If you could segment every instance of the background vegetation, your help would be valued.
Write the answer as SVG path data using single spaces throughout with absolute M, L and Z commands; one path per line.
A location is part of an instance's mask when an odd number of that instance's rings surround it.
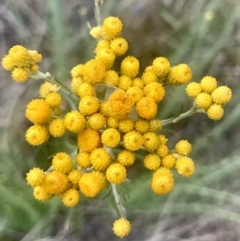
M 118 16 L 124 23 L 123 36 L 128 40 L 130 47 L 128 53 L 140 58 L 142 70 L 150 64 L 156 56 L 166 56 L 172 64 L 185 63 L 190 65 L 194 74 L 193 80 L 198 81 L 205 75 L 211 75 L 217 78 L 220 85 L 228 85 L 233 91 L 233 100 L 225 107 L 225 117 L 219 122 L 213 122 L 204 115 L 198 114 L 188 119 L 166 127 L 163 131 L 168 137 L 171 145 L 178 139 L 189 139 L 193 144 L 192 156 L 196 164 L 196 172 L 193 177 L 187 179 L 176 176 L 176 185 L 172 193 L 165 196 L 154 196 L 149 187 L 150 173 L 137 170 L 141 175 L 131 172 L 132 181 L 122 185 L 121 192 L 126 200 L 125 205 L 133 227 L 131 233 L 125 240 L 177 241 L 182 240 L 194 241 L 240 240 L 240 149 L 239 125 L 240 111 L 240 92 L 239 88 L 240 68 L 240 3 L 236 0 L 197 0 L 193 1 L 185 0 L 151 0 L 105 0 L 103 7 L 102 18 L 111 15 Z M 23 85 L 14 83 L 9 74 L 1 69 L 0 76 L 0 240 L 8 241 L 99 240 L 117 240 L 110 229 L 115 216 L 114 205 L 111 199 L 83 200 L 77 208 L 66 209 L 59 200 L 54 199 L 45 203 L 40 203 L 33 198 L 32 191 L 25 181 L 25 174 L 31 167 L 44 165 L 50 152 L 54 152 L 55 148 L 71 148 L 71 138 L 62 143 L 54 142 L 39 148 L 30 148 L 24 138 L 24 133 L 29 125 L 24 116 L 26 104 L 38 95 L 39 82 L 30 81 Z M 94 26 L 93 0 L 53 0 L 49 1 L 25 0 L 3 0 L 0 4 L 0 56 L 4 56 L 12 45 L 20 44 L 30 49 L 37 49 L 44 56 L 41 66 L 43 72 L 49 71 L 66 84 L 70 83 L 70 71 L 72 67 L 87 60 L 92 57 L 95 40 L 88 36 L 87 20 Z M 191 106 L 191 100 L 185 95 L 184 87 L 168 88 L 166 98 L 159 110 L 159 118 L 168 118 L 181 109 L 186 110 Z

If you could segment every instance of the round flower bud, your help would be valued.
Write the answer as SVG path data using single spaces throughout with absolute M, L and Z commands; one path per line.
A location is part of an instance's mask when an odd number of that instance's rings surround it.
M 68 185 L 68 181 L 67 176 L 61 173 L 54 171 L 49 173 L 45 176 L 44 184 L 43 184 L 46 189 L 46 191 L 50 194 L 54 195 L 58 195 L 62 193 L 67 189 Z
M 27 105 L 26 112 L 25 114 L 29 121 L 33 122 L 35 124 L 44 124 L 50 120 L 52 112 L 48 104 L 45 100 L 41 99 L 34 99 Z
M 101 141 L 103 144 L 104 145 L 111 148 L 116 147 L 120 142 L 121 138 L 120 134 L 116 129 L 112 128 L 110 128 L 106 129 L 102 134 L 101 137 Z
M 62 152 L 60 152 L 53 156 L 52 162 L 53 170 L 58 172 L 61 173 L 65 174 L 71 171 L 72 169 L 72 160 L 70 156 L 66 153 Z
M 158 170 L 153 173 L 153 174 L 151 182 L 151 187 L 154 193 L 159 194 L 164 194 L 168 193 L 173 189 L 174 185 L 174 180 L 173 175 L 169 172 L 168 174 L 167 172 L 159 173 Z
M 132 119 L 128 118 L 124 119 L 123 119 L 119 121 L 119 123 L 118 128 L 120 132 L 126 133 L 132 131 L 134 128 L 135 123 L 134 122 Z
M 167 155 L 162 158 L 161 165 L 166 168 L 170 168 L 169 169 L 173 167 L 174 167 L 176 159 L 175 158 L 172 154 L 169 154 Z
M 230 88 L 226 86 L 221 86 L 217 88 L 212 92 L 212 94 L 211 95 L 214 103 L 222 105 L 228 104 L 227 103 L 231 100 L 232 96 L 232 92 Z
M 222 106 L 218 104 L 212 104 L 207 110 L 207 114 L 208 118 L 213 119 L 211 120 L 217 121 L 221 119 L 224 114 L 224 110 Z
M 147 151 L 151 151 L 156 150 L 159 146 L 160 142 L 159 144 L 159 139 L 156 133 L 152 132 L 148 132 L 143 135 L 144 140 L 143 145 L 143 146 Z
M 126 176 L 126 168 L 122 165 L 119 163 L 113 163 L 115 164 L 111 164 L 107 169 L 106 173 L 106 177 L 108 181 L 114 184 L 119 184 L 123 182 L 125 180 Z
M 39 91 L 40 97 L 45 98 L 47 94 L 52 92 L 56 92 L 58 91 L 60 87 L 58 87 L 58 86 L 47 81 L 46 81 L 40 86 Z
M 143 162 L 144 166 L 148 169 L 152 171 L 153 171 L 157 170 L 160 166 L 161 162 L 161 160 L 159 156 L 155 154 L 149 154 L 145 156 Z
M 95 49 L 94 52 L 95 53 L 96 53 L 101 50 L 105 48 L 110 48 L 110 46 L 109 41 L 105 40 L 100 40 L 97 44 Z
M 99 107 L 99 103 L 96 97 L 92 96 L 86 96 L 82 98 L 79 104 L 79 109 L 80 113 L 82 113 L 84 115 L 91 115 L 96 112 L 97 112 L 97 111 Z
M 150 97 L 142 97 L 136 104 L 136 110 L 138 114 L 141 118 L 150 119 L 155 117 L 157 113 L 157 105 L 154 100 Z
M 60 197 L 64 205 L 68 207 L 72 207 L 76 206 L 79 202 L 80 201 L 80 197 L 79 192 L 75 189 L 68 189 L 67 191 L 63 193 Z
M 122 218 L 117 219 L 113 224 L 113 228 L 112 228 L 115 235 L 121 238 L 125 237 L 126 236 L 130 233 L 131 229 L 131 225 L 129 221 L 127 219 L 120 217 Z
M 154 59 L 152 66 L 152 70 L 159 78 L 163 78 L 166 77 L 170 70 L 170 64 L 168 60 L 166 58 L 162 57 L 158 57 Z
M 217 88 L 217 81 L 214 77 L 208 76 L 204 76 L 206 77 L 203 77 L 200 83 L 200 84 L 202 91 L 206 92 L 207 93 L 211 94 L 213 90 Z
M 132 56 L 129 56 L 124 59 L 123 60 L 121 63 L 120 70 L 121 68 L 121 74 L 124 75 L 129 76 L 127 77 L 133 78 L 138 74 L 139 68 L 139 60 L 136 58 Z
M 27 183 L 33 187 L 39 186 L 43 183 L 45 176 L 44 171 L 42 169 L 38 168 L 34 168 L 30 170 L 26 175 L 26 177 Z
M 76 89 L 76 93 L 78 96 L 82 98 L 86 96 L 92 96 L 94 95 L 94 91 L 95 91 L 93 86 L 90 84 L 86 82 L 82 82 L 84 83 L 79 84 Z
M 27 70 L 23 68 L 14 68 L 14 70 L 12 72 L 12 79 L 16 81 L 17 82 L 18 82 L 22 83 L 26 81 L 30 76 Z
M 93 128 L 91 129 L 99 130 L 103 128 L 105 126 L 106 122 L 106 118 L 100 113 L 96 113 L 92 115 L 91 115 L 88 120 L 87 125 L 88 123 L 88 127 Z
M 117 156 L 117 161 L 124 166 L 129 166 L 133 165 L 135 160 L 135 156 L 133 152 L 126 150 L 122 150 Z
M 168 155 L 169 151 L 169 147 L 168 149 L 167 145 L 163 144 L 160 144 L 156 151 L 157 153 L 160 157 L 164 157 L 164 156 Z
M 101 148 L 96 148 L 98 149 L 94 149 L 91 153 L 90 156 L 91 163 L 95 170 L 98 171 L 103 171 L 110 165 L 111 161 L 110 155 L 108 153 L 105 149 Z
M 160 135 L 158 136 L 160 143 L 161 144 L 166 144 L 168 140 L 165 135 Z
M 112 128 L 117 129 L 119 124 L 119 120 L 118 119 L 113 117 L 109 117 L 107 120 L 107 126 L 108 128 Z
M 129 87 L 127 90 L 127 94 L 130 95 L 134 103 L 135 103 L 141 99 L 144 95 L 144 93 L 142 89 L 136 86 L 131 86 L 133 87 Z
M 56 119 L 52 120 L 49 124 L 49 133 L 54 137 L 60 137 L 64 135 L 66 131 L 67 130 L 65 125 L 64 124 L 64 120 L 60 119 Z
M 104 189 L 106 185 L 106 180 L 104 174 L 101 173 L 96 171 L 95 171 L 88 173 L 84 173 L 80 179 L 79 182 L 80 191 L 87 197 L 94 197 Z
M 138 119 L 135 123 L 135 130 L 140 133 L 145 133 L 149 131 L 150 127 L 149 121 L 144 119 Z
M 34 146 L 43 144 L 44 143 L 48 140 L 49 136 L 49 134 L 46 126 L 36 125 L 32 126 L 27 130 L 27 131 L 25 136 L 28 143 Z
M 122 29 L 122 23 L 120 19 L 116 17 L 110 16 L 105 19 L 102 26 L 102 34 L 104 39 L 107 40 L 111 40 L 119 36 L 120 36 Z
M 78 138 L 78 146 L 80 150 L 86 152 L 90 152 L 92 151 L 100 145 L 100 133 L 98 131 L 88 128 L 79 133 Z
M 149 130 L 153 132 L 160 130 L 161 130 L 162 126 L 162 124 L 161 120 L 157 119 L 152 119 L 151 121 L 150 119 L 149 126 L 150 124 L 150 129 Z
M 153 82 L 157 82 L 158 80 L 158 78 L 156 74 L 152 71 L 146 71 L 142 74 L 141 79 L 141 80 L 144 84 L 145 85 Z
M 6 55 L 6 56 L 2 58 L 2 65 L 3 69 L 8 70 L 6 71 L 10 71 L 13 70 L 15 66 L 14 63 L 9 55 Z
M 108 70 L 106 73 L 106 75 L 103 81 L 104 81 L 105 84 L 112 86 L 117 86 L 119 81 L 119 77 L 117 72 L 112 70 Z
M 95 26 L 97 27 L 93 27 L 90 31 L 91 32 L 89 32 L 92 37 L 97 39 L 101 38 L 102 34 L 102 28 L 99 26 Z
M 52 108 L 59 107 L 61 103 L 61 101 L 62 99 L 60 94 L 56 92 L 50 92 L 52 93 L 48 93 L 45 98 L 45 100 L 49 105 Z
M 27 49 L 22 46 L 18 45 L 14 45 L 9 51 L 9 55 L 13 62 L 17 67 L 21 67 L 24 68 L 29 67 L 32 61 L 32 59 Z
M 195 99 L 195 104 L 200 108 L 207 109 L 212 103 L 212 99 L 211 95 L 208 94 L 204 92 L 200 93 Z
M 123 90 L 126 91 L 132 86 L 132 79 L 129 77 L 125 75 L 123 75 L 119 77 L 118 82 L 118 88 Z
M 186 83 L 191 80 L 192 76 L 192 72 L 190 68 L 187 64 L 180 64 L 171 68 L 167 78 L 167 80 L 170 84 L 174 85 L 178 85 Z
M 152 83 L 148 83 L 144 88 L 144 92 L 145 96 L 150 97 L 154 99 L 154 101 L 158 103 L 159 102 L 163 99 L 165 95 L 165 91 L 162 85 L 163 84 L 156 83 L 158 82 L 154 82 Z
M 105 65 L 107 70 L 108 70 L 113 66 L 115 58 L 115 55 L 112 49 L 108 48 L 104 48 L 102 49 L 97 51 L 95 59 L 100 60 Z
M 35 188 L 34 186 L 33 194 L 36 200 L 40 201 L 44 201 L 48 200 L 53 197 L 53 195 L 48 193 L 45 187 L 43 186 L 36 186 Z
M 141 89 L 143 89 L 144 85 L 144 83 L 142 79 L 140 78 L 134 78 L 132 84 L 132 85 L 137 87 Z
M 187 157 L 181 157 L 176 160 L 175 167 L 178 173 L 181 175 L 185 177 L 189 177 L 190 176 L 194 173 L 195 167 L 194 163 L 191 158 Z
M 28 50 L 28 53 L 34 63 L 39 63 L 42 59 L 42 55 L 40 54 L 35 50 Z
M 76 159 L 77 164 L 82 168 L 89 168 L 91 165 L 90 154 L 87 152 L 81 152 L 77 154 Z
M 181 155 L 187 155 L 191 152 L 192 148 L 191 144 L 186 140 L 181 140 L 177 142 L 175 146 L 175 151 Z
M 126 149 L 130 151 L 135 151 L 140 149 L 144 141 L 144 140 L 143 136 L 139 133 L 135 131 L 131 131 L 124 135 L 123 140 L 123 144 Z
M 114 38 L 110 43 L 110 48 L 112 49 L 116 56 L 120 56 L 124 54 L 125 54 L 128 49 L 128 43 L 124 38 L 120 37 L 116 38 Z
M 202 91 L 201 86 L 199 83 L 195 82 L 192 82 L 188 84 L 186 88 L 186 92 L 188 96 L 194 98 L 198 96 L 201 92 Z
M 82 175 L 81 171 L 78 170 L 78 169 L 74 169 L 70 171 L 67 176 L 69 182 L 71 183 L 74 188 L 78 189 L 79 187 L 79 181 Z
M 86 123 L 86 121 L 83 115 L 77 111 L 72 111 L 68 113 L 67 113 L 64 118 L 64 124 L 68 130 L 74 133 L 78 133 L 82 131 L 85 127 Z

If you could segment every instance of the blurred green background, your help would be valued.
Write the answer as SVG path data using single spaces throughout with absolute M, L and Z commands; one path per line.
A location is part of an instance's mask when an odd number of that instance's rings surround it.
M 150 189 L 150 173 L 139 168 L 136 173 L 132 170 L 131 182 L 124 183 L 120 189 L 129 218 L 132 223 L 132 232 L 125 240 L 177 241 L 182 240 L 214 241 L 218 240 L 231 241 L 240 240 L 240 138 L 239 134 L 240 104 L 240 4 L 238 0 L 197 0 L 193 1 L 185 0 L 104 0 L 102 18 L 111 15 L 118 16 L 123 22 L 123 36 L 130 42 L 128 53 L 140 59 L 142 69 L 149 65 L 155 57 L 164 56 L 168 58 L 172 65 L 183 63 L 189 64 L 193 71 L 193 81 L 200 81 L 204 75 L 211 75 L 217 78 L 219 85 L 228 85 L 233 91 L 233 99 L 225 108 L 225 116 L 221 121 L 215 122 L 200 114 L 165 127 L 162 132 L 168 136 L 171 146 L 179 139 L 188 139 L 193 145 L 192 157 L 196 165 L 196 172 L 191 178 L 183 178 L 175 173 L 175 188 L 169 195 L 155 196 Z M 26 104 L 32 99 L 38 96 L 37 92 L 40 82 L 31 80 L 24 84 L 17 84 L 11 80 L 10 74 L 0 69 L 0 223 L 0 241 L 19 241 L 104 240 L 119 240 L 112 234 L 111 225 L 116 216 L 112 199 L 102 197 L 89 201 L 83 199 L 78 208 L 66 209 L 59 200 L 54 199 L 42 204 L 33 198 L 32 189 L 25 183 L 25 173 L 34 166 L 43 167 L 50 153 L 54 153 L 56 149 L 71 150 L 71 137 L 66 137 L 65 142 L 56 141 L 38 148 L 32 148 L 26 143 L 24 136 L 29 124 L 24 115 Z M 69 72 L 76 64 L 83 63 L 94 56 L 93 50 L 96 42 L 88 35 L 87 20 L 94 26 L 93 0 L 48 0 L 3 0 L 0 4 L 0 56 L 3 57 L 13 45 L 20 44 L 29 49 L 38 50 L 43 56 L 41 71 L 52 73 L 64 83 L 69 86 L 71 78 Z M 185 86 L 167 89 L 167 94 L 159 110 L 159 119 L 168 118 L 180 110 L 182 104 L 184 112 L 191 106 L 192 100 L 187 97 L 184 90 Z

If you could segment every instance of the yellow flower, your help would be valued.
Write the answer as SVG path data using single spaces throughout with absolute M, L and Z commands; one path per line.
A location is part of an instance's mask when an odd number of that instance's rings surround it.
M 145 156 L 143 162 L 144 166 L 148 169 L 152 171 L 153 171 L 157 170 L 160 166 L 161 162 L 161 160 L 159 156 L 155 154 L 149 154 Z
M 168 173 L 163 166 L 153 173 L 151 183 L 151 187 L 154 193 L 159 194 L 164 194 L 168 193 L 173 189 L 174 185 L 174 180 L 173 176 L 170 171 Z
M 80 113 L 82 113 L 84 115 L 89 115 L 93 114 L 97 111 L 99 107 L 99 103 L 96 97 L 92 96 L 86 96 L 82 98 L 79 104 L 79 109 Z
M 64 152 L 60 152 L 55 155 L 54 156 L 52 160 L 52 164 L 54 171 L 65 174 L 71 171 L 73 165 L 71 157 L 66 153 Z
M 102 26 L 102 34 L 104 39 L 107 40 L 111 40 L 119 36 L 120 36 L 122 29 L 122 23 L 120 19 L 116 17 L 111 16 L 106 18 L 105 19 Z
M 131 86 L 133 87 L 129 87 L 126 92 L 129 96 L 130 95 L 134 103 L 135 103 L 141 99 L 144 95 L 144 93 L 142 89 L 136 86 Z
M 143 135 L 144 140 L 143 145 L 143 146 L 147 151 L 151 151 L 156 150 L 159 146 L 160 142 L 159 144 L 159 139 L 156 133 L 152 132 L 148 132 Z
M 43 186 L 36 186 L 35 188 L 34 186 L 33 194 L 36 200 L 40 201 L 44 201 L 48 200 L 53 197 L 53 195 L 48 193 L 45 187 Z
M 135 160 L 135 156 L 133 152 L 126 150 L 122 150 L 117 156 L 117 161 L 124 166 L 129 166 L 133 165 Z
M 91 129 L 99 130 L 103 128 L 105 126 L 106 122 L 106 118 L 100 113 L 96 113 L 92 115 L 89 118 L 87 123 L 88 127 L 93 128 Z
M 81 152 L 77 154 L 76 159 L 77 164 L 82 168 L 89 168 L 91 166 L 90 153 L 86 152 Z
M 174 167 L 176 159 L 175 158 L 172 154 L 169 154 L 165 156 L 160 160 L 162 160 L 161 163 L 162 166 L 170 169 L 170 168 Z
M 165 135 L 160 135 L 158 136 L 160 143 L 161 144 L 166 144 L 168 140 Z
M 112 49 L 116 56 L 120 56 L 124 54 L 125 54 L 128 49 L 128 43 L 124 38 L 120 37 L 116 38 L 114 38 L 110 43 L 110 48 Z
M 168 60 L 166 58 L 162 57 L 158 57 L 154 59 L 152 66 L 152 71 L 160 78 L 165 78 L 169 72 L 170 70 L 170 64 Z
M 26 81 L 30 76 L 28 71 L 26 69 L 18 67 L 19 68 L 14 68 L 14 70 L 12 72 L 12 76 L 13 80 L 17 81 L 15 82 L 20 82 L 22 83 Z
M 211 94 L 213 90 L 217 88 L 217 81 L 214 77 L 208 76 L 204 76 L 206 77 L 203 77 L 200 83 L 200 84 L 202 91 L 207 92 L 205 93 Z
M 125 180 L 126 176 L 126 168 L 122 165 L 119 163 L 114 163 L 109 166 L 106 171 L 106 177 L 108 181 L 114 184 L 119 184 L 123 182 Z
M 102 134 L 101 137 L 101 141 L 103 144 L 104 145 L 111 148 L 116 147 L 120 142 L 121 138 L 120 134 L 116 129 L 112 128 L 110 128 L 106 129 Z
M 140 149 L 144 141 L 144 140 L 143 136 L 139 133 L 135 131 L 131 131 L 131 132 L 126 133 L 123 138 L 123 144 L 126 149 L 130 151 L 135 151 Z
M 67 129 L 64 123 L 64 120 L 60 119 L 53 119 L 55 120 L 51 120 L 49 124 L 49 133 L 54 137 L 60 137 L 64 135 Z
M 112 86 L 116 86 L 118 85 L 119 77 L 117 72 L 112 70 L 108 70 L 106 73 L 106 75 L 103 81 L 104 81 L 105 84 Z
M 122 218 L 117 219 L 113 224 L 113 228 L 112 228 L 115 235 L 120 237 L 121 238 L 125 237 L 126 236 L 130 233 L 131 229 L 131 225 L 129 221 L 127 219 L 120 217 Z
M 95 26 L 97 27 L 93 27 L 90 31 L 90 35 L 94 38 L 98 39 L 101 38 L 102 34 L 102 28 L 99 26 Z
M 58 195 L 62 193 L 67 189 L 68 185 L 68 181 L 67 176 L 61 173 L 54 171 L 47 174 L 46 175 L 44 182 L 44 184 L 43 184 L 46 189 L 46 190 L 49 194 Z
M 158 103 L 159 102 L 163 99 L 165 95 L 165 91 L 162 85 L 163 84 L 160 84 L 156 82 L 151 82 L 153 83 L 148 83 L 144 88 L 144 92 L 145 96 L 150 97 L 154 99 L 154 101 Z
M 42 55 L 40 54 L 35 50 L 28 50 L 28 54 L 29 54 L 31 58 L 34 63 L 39 63 L 42 59 Z
M 4 69 L 8 71 L 10 71 L 14 69 L 15 65 L 10 56 L 8 55 L 7 55 L 3 57 L 2 60 L 2 65 L 3 69 Z
M 181 140 L 177 142 L 175 146 L 175 151 L 181 155 L 187 155 L 191 152 L 192 148 L 191 144 L 186 140 Z
M 83 83 L 78 84 L 75 89 L 75 93 L 80 97 L 82 98 L 86 96 L 93 96 L 95 91 L 93 86 L 90 84 L 86 82 L 81 82 Z
M 191 158 L 187 157 L 181 157 L 176 160 L 175 167 L 178 173 L 181 175 L 185 177 L 189 177 L 190 176 L 194 173 L 195 167 L 194 163 Z
M 119 121 L 119 123 L 118 128 L 120 132 L 126 133 L 132 131 L 134 128 L 135 123 L 134 122 L 131 118 L 126 118 Z
M 96 57 L 95 58 L 100 61 L 105 65 L 107 70 L 108 70 L 113 66 L 115 59 L 115 55 L 112 49 L 108 48 L 105 48 L 98 50 L 96 54 Z
M 164 157 L 164 156 L 168 155 L 169 151 L 169 150 L 167 146 L 168 145 L 162 144 L 160 144 L 156 151 L 156 152 L 160 157 Z
M 169 73 L 167 77 L 167 81 L 171 84 L 174 85 L 178 85 L 186 83 L 191 80 L 192 76 L 192 72 L 190 68 L 187 64 L 180 64 L 176 66 L 174 66 L 171 68 Z
M 56 92 L 61 88 L 59 87 L 58 86 L 47 81 L 46 81 L 40 86 L 39 91 L 40 97 L 45 98 L 47 95 L 48 94 L 52 92 Z
M 224 114 L 224 110 L 222 106 L 218 104 L 212 104 L 207 110 L 207 114 L 208 118 L 213 119 L 211 120 L 217 121 L 221 119 Z
M 210 94 L 203 92 L 199 94 L 195 99 L 195 101 L 196 105 L 200 108 L 207 109 L 212 103 L 212 98 Z
M 116 90 L 110 95 L 109 100 L 109 105 L 113 115 L 122 117 L 130 113 L 131 112 L 133 105 L 132 97 L 122 90 Z
M 144 84 L 145 85 L 150 83 L 157 82 L 158 80 L 158 78 L 156 74 L 152 71 L 148 70 L 149 71 L 146 71 L 142 74 L 141 79 L 141 80 Z
M 195 98 L 201 93 L 202 89 L 200 83 L 194 82 L 192 82 L 188 84 L 186 88 L 186 92 L 189 97 Z
M 70 72 L 72 77 L 74 78 L 75 77 L 79 77 L 83 76 L 84 72 L 84 68 L 86 67 L 82 64 L 80 64 L 72 68 L 72 70 Z
M 98 131 L 88 128 L 79 133 L 78 138 L 78 146 L 80 150 L 86 152 L 90 152 L 92 151 L 99 146 L 100 142 L 100 133 Z
M 119 77 L 118 82 L 118 88 L 122 89 L 122 90 L 126 91 L 132 86 L 132 82 L 131 78 L 125 75 L 123 75 Z
M 141 118 L 139 119 L 135 122 L 135 130 L 140 133 L 144 133 L 148 132 L 150 128 L 150 124 L 148 120 L 142 119 Z
M 80 201 L 80 197 L 79 192 L 75 189 L 68 189 L 67 191 L 63 193 L 60 197 L 64 205 L 68 207 L 72 207 L 76 206 L 79 202 Z
M 45 100 L 49 105 L 52 108 L 59 107 L 61 103 L 61 101 L 62 99 L 60 94 L 56 92 L 50 92 L 52 93 L 48 93 L 45 98 Z
M 79 188 L 79 181 L 82 175 L 81 171 L 80 171 L 77 169 L 72 169 L 68 174 L 67 176 L 68 180 L 76 190 L 77 189 Z
M 87 197 L 94 197 L 98 194 L 105 188 L 106 184 L 106 180 L 104 174 L 103 174 L 100 172 L 94 171 L 90 173 L 84 173 L 80 179 L 79 182 L 80 191 Z
M 222 105 L 228 104 L 227 103 L 231 100 L 232 96 L 232 92 L 230 88 L 226 86 L 221 86 L 217 88 L 212 92 L 212 94 L 211 95 L 214 103 Z
M 34 99 L 27 105 L 26 112 L 26 116 L 29 120 L 35 124 L 44 124 L 50 120 L 51 118 L 52 112 L 48 104 L 45 100 L 41 99 Z
M 124 75 L 129 76 L 127 77 L 133 78 L 138 74 L 139 68 L 139 60 L 136 58 L 132 56 L 127 56 L 121 63 L 120 70 L 121 68 L 121 74 Z
M 153 98 L 149 97 L 142 97 L 136 104 L 136 110 L 139 116 L 139 117 L 143 118 L 148 119 L 154 118 L 157 113 L 157 105 L 154 100 Z
M 27 131 L 25 136 L 28 143 L 34 146 L 43 144 L 44 143 L 48 140 L 49 136 L 48 131 L 46 126 L 38 125 L 33 125 L 35 126 L 31 126 Z
M 149 121 L 150 129 L 149 130 L 153 132 L 157 131 L 162 129 L 162 124 L 161 120 L 157 119 L 153 119 Z
M 26 177 L 27 183 L 33 187 L 39 186 L 43 183 L 45 176 L 44 171 L 42 169 L 38 168 L 34 168 L 32 169 L 28 172 Z
M 109 41 L 105 40 L 100 40 L 97 44 L 95 49 L 94 52 L 95 53 L 97 54 L 97 52 L 105 48 L 110 48 L 110 44 Z
M 108 128 L 112 128 L 117 129 L 119 124 L 119 120 L 117 118 L 113 117 L 109 117 L 107 120 L 107 126 Z
M 134 78 L 132 82 L 132 85 L 137 87 L 141 89 L 143 89 L 144 85 L 144 83 L 142 79 L 140 78 Z
M 83 115 L 77 111 L 72 111 L 68 113 L 67 113 L 64 118 L 64 124 L 68 130 L 74 133 L 78 133 L 82 131 L 85 127 L 86 123 L 86 121 Z
M 90 157 L 91 163 L 95 170 L 98 171 L 103 171 L 110 165 L 111 161 L 110 155 L 109 154 L 105 149 L 101 148 L 96 148 L 91 152 Z

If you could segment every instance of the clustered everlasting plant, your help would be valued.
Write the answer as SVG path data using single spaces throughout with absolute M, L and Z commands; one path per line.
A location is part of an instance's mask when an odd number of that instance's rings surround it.
M 33 124 L 26 132 L 26 141 L 33 146 L 38 146 L 54 138 L 60 138 L 70 131 L 75 137 L 76 154 L 61 152 L 55 153 L 52 158 L 51 166 L 45 171 L 37 167 L 30 170 L 26 176 L 27 183 L 32 186 L 34 197 L 40 201 L 46 201 L 55 196 L 59 197 L 65 206 L 70 207 L 76 206 L 80 201 L 81 194 L 88 198 L 94 198 L 108 186 L 110 186 L 117 205 L 119 218 L 113 222 L 113 233 L 122 238 L 129 234 L 131 225 L 127 218 L 117 187 L 126 180 L 128 167 L 133 165 L 137 161 L 136 153 L 140 150 L 144 150 L 143 166 L 153 173 L 150 188 L 158 195 L 169 193 L 174 188 L 174 177 L 170 169 L 174 169 L 184 177 L 190 177 L 194 172 L 195 168 L 193 160 L 189 157 L 192 147 L 188 140 L 179 140 L 171 150 L 169 146 L 167 137 L 161 133 L 161 129 L 165 126 L 197 113 L 204 113 L 211 119 L 215 121 L 221 119 L 224 113 L 224 105 L 228 103 L 232 96 L 231 89 L 226 86 L 217 86 L 216 78 L 209 76 L 203 77 L 199 83 L 191 82 L 186 87 L 186 94 L 194 99 L 192 108 L 186 112 L 165 120 L 161 120 L 156 117 L 159 104 L 165 96 L 165 86 L 170 85 L 176 86 L 187 83 L 192 79 L 192 69 L 186 64 L 182 63 L 173 67 L 166 57 L 156 57 L 150 66 L 146 67 L 142 74 L 139 70 L 139 60 L 132 56 L 125 56 L 129 46 L 127 40 L 121 36 L 122 28 L 122 23 L 119 18 L 111 16 L 105 19 L 102 24 L 98 23 L 98 26 L 91 28 L 90 34 L 98 40 L 94 53 L 95 57 L 84 64 L 76 65 L 71 71 L 72 81 L 69 96 L 77 100 L 77 106 L 74 100 L 72 110 L 64 110 L 62 106 L 61 83 L 55 80 L 52 75 L 40 72 L 38 64 L 42 59 L 41 54 L 34 50 L 29 50 L 19 45 L 13 46 L 2 60 L 2 65 L 5 70 L 12 72 L 12 78 L 17 82 L 24 82 L 30 79 L 44 80 L 39 89 L 39 97 L 30 101 L 26 108 L 26 117 Z M 123 55 L 119 70 L 112 68 L 116 59 Z

